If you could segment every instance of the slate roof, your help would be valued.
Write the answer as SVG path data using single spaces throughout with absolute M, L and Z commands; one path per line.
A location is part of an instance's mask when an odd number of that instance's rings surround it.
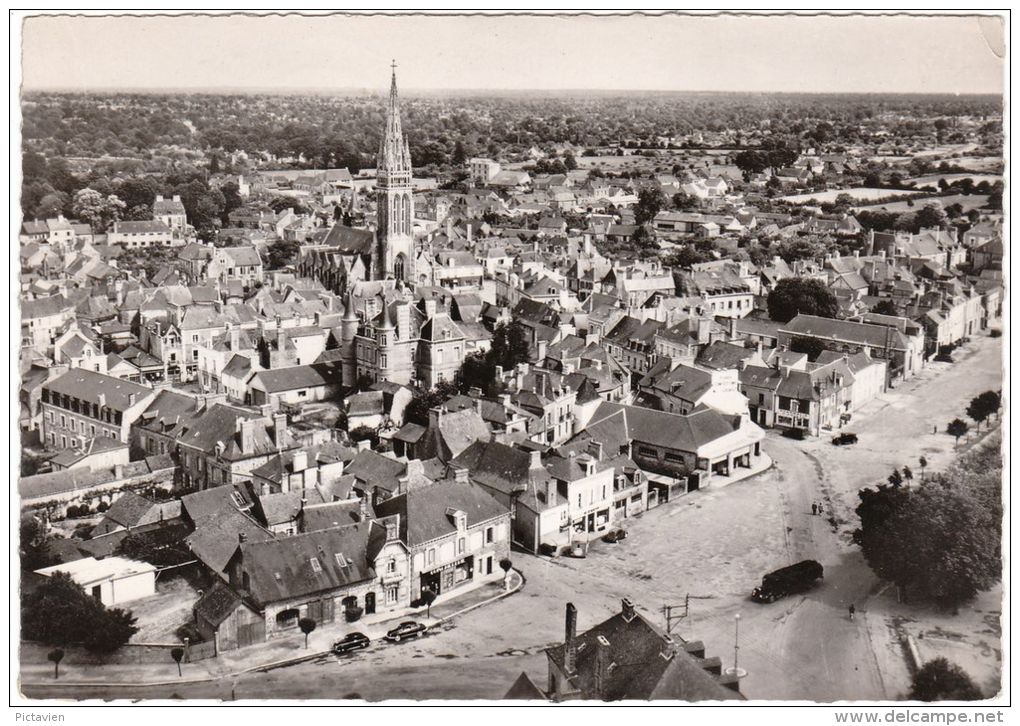
M 239 543 L 239 535 L 243 534 L 248 542 L 260 542 L 272 539 L 273 535 L 248 514 L 242 512 L 232 497 L 236 491 L 249 505 L 252 497 L 241 487 L 233 485 L 224 485 L 185 495 L 181 499 L 183 510 L 194 525 L 195 530 L 187 539 L 187 543 L 196 557 L 217 573 L 223 572 Z
M 130 395 L 135 394 L 135 404 L 154 394 L 153 389 L 128 381 L 80 368 L 75 368 L 44 384 L 44 388 L 53 393 L 63 394 L 91 403 L 100 404 L 100 395 L 105 395 L 105 406 L 116 411 L 124 411 L 131 407 Z
M 212 588 L 205 592 L 195 604 L 193 609 L 196 616 L 200 616 L 215 627 L 219 625 L 242 603 L 242 599 L 232 590 L 221 582 L 217 581 Z
M 323 363 L 318 363 L 259 371 L 253 376 L 251 384 L 259 382 L 268 393 L 274 393 L 321 386 L 337 385 L 341 382 L 342 370 L 342 361 L 337 361 Z
M 575 642 L 576 654 L 575 667 L 576 673 L 570 680 L 571 684 L 581 691 L 583 698 L 607 700 L 637 700 L 668 699 L 689 701 L 740 700 L 739 694 L 723 685 L 701 665 L 698 659 L 685 651 L 683 641 L 666 635 L 636 611 L 630 618 L 618 613 L 587 631 L 578 634 Z M 562 669 L 566 645 L 561 644 L 547 649 L 548 657 Z M 601 658 L 606 665 L 601 688 L 596 687 L 597 661 Z
M 756 348 L 747 348 L 734 344 L 717 341 L 703 350 L 696 359 L 698 365 L 716 370 L 739 369 L 744 361 L 757 353 Z
M 36 319 L 58 315 L 62 313 L 70 311 L 72 305 L 61 295 L 50 296 L 21 301 L 22 320 Z
M 405 493 L 380 502 L 376 506 L 377 515 L 385 517 L 399 513 L 401 538 L 410 549 L 457 532 L 452 516 L 446 513 L 450 508 L 466 513 L 466 526 L 471 527 L 503 515 L 508 515 L 508 510 L 500 504 L 482 488 L 470 482 L 443 481 L 424 488 L 412 489 Z
M 248 594 L 261 606 L 288 599 L 345 588 L 351 585 L 374 579 L 376 574 L 369 556 L 370 538 L 378 527 L 373 521 L 367 521 L 330 529 L 311 532 L 260 542 L 247 542 L 236 545 L 243 572 L 247 574 L 249 585 Z
M 783 331 L 794 335 L 846 341 L 878 348 L 884 348 L 888 342 L 893 349 L 903 350 L 907 348 L 906 342 L 898 330 L 879 325 L 874 325 L 801 314 L 782 327 Z
M 337 224 L 332 227 L 321 244 L 335 248 L 340 252 L 350 254 L 369 254 L 375 238 L 374 233 L 369 230 L 357 229 Z

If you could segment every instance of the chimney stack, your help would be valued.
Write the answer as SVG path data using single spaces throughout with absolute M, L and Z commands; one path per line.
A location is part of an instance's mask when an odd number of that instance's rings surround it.
M 636 615 L 635 609 L 632 601 L 628 598 L 623 598 L 621 602 L 622 608 L 622 616 L 627 623 L 633 620 Z
M 596 650 L 595 660 L 594 687 L 595 696 L 599 699 L 604 699 L 609 672 L 609 641 L 603 636 L 599 636 L 594 643 Z
M 530 459 L 529 470 L 533 471 L 543 469 L 542 460 L 542 456 L 541 451 L 534 450 L 530 452 Z
M 241 449 L 242 453 L 249 454 L 254 451 L 254 435 L 255 421 L 247 419 L 239 419 L 239 423 L 241 438 Z
M 285 437 L 284 436 L 286 430 L 287 420 L 286 414 L 282 413 L 278 413 L 273 416 L 274 434 L 274 445 L 278 451 L 283 449 Z
M 569 676 L 576 674 L 576 646 L 577 612 L 575 606 L 571 603 L 566 604 L 565 630 L 564 653 L 564 671 Z
M 359 502 L 359 521 L 363 522 L 368 519 L 368 498 L 367 494 L 360 497 Z
M 308 467 L 308 458 L 306 450 L 302 449 L 294 453 L 292 463 L 292 470 L 295 474 L 303 472 Z

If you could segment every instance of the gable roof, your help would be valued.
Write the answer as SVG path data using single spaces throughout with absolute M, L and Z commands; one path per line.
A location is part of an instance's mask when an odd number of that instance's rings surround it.
M 503 515 L 509 515 L 509 511 L 482 488 L 472 483 L 447 480 L 423 488 L 411 489 L 405 493 L 377 503 L 376 512 L 378 516 L 400 515 L 400 537 L 408 547 L 412 548 L 457 532 L 454 520 L 448 513 L 451 509 L 466 513 L 466 527 L 471 527 Z

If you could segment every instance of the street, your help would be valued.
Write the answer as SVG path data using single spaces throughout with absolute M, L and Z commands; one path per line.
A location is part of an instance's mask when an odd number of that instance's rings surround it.
M 630 597 L 645 616 L 664 626 L 663 605 L 682 605 L 690 595 L 689 616 L 675 624 L 674 634 L 705 642 L 707 656 L 721 656 L 725 668 L 734 664 L 735 614 L 740 613 L 738 664 L 748 672 L 741 689 L 747 698 L 822 701 L 902 698 L 901 680 L 887 678 L 894 653 L 873 643 L 869 622 L 880 622 L 884 614 L 868 605 L 880 585 L 851 541 L 859 488 L 884 480 L 892 468 L 909 464 L 919 478 L 918 456 L 926 455 L 932 472 L 953 460 L 953 438 L 944 433 L 946 422 L 963 415 L 969 400 L 981 391 L 1001 388 L 1001 338 L 976 338 L 953 366 L 937 364 L 857 414 L 848 429 L 860 434 L 858 445 L 833 447 L 828 434 L 811 441 L 793 441 L 770 432 L 765 446 L 776 465 L 762 475 L 721 488 L 698 491 L 624 523 L 630 536 L 620 544 L 596 543 L 586 559 L 550 559 L 515 553 L 511 559 L 527 580 L 522 592 L 469 613 L 415 641 L 394 646 L 374 644 L 369 650 L 339 659 L 330 657 L 266 673 L 247 674 L 230 681 L 174 687 L 130 688 L 88 687 L 74 692 L 83 697 L 119 697 L 256 698 L 500 698 L 523 669 L 540 685 L 547 678 L 543 649 L 563 640 L 563 609 L 568 600 L 578 605 L 578 629 L 586 629 L 618 610 L 621 597 Z M 819 560 L 825 567 L 825 581 L 811 592 L 762 606 L 748 597 L 766 572 L 807 558 Z M 30 686 L 25 694 L 36 697 L 68 693 L 49 686 Z M 811 504 L 822 502 L 823 516 L 812 515 Z M 856 605 L 856 620 L 848 619 L 849 604 Z

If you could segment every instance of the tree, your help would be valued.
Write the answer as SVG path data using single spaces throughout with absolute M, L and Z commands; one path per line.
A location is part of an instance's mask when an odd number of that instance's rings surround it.
M 50 651 L 47 655 L 48 660 L 54 663 L 54 675 L 55 679 L 59 679 L 59 664 L 64 656 L 64 650 L 57 648 Z
M 967 434 L 969 430 L 969 427 L 967 423 L 961 419 L 956 418 L 947 425 L 946 432 L 955 438 L 954 446 L 958 445 L 959 439 Z
M 467 160 L 467 154 L 464 146 L 461 140 L 458 139 L 455 144 L 453 154 L 451 159 L 451 163 L 456 166 L 463 166 Z
M 426 606 L 427 610 L 427 618 L 430 618 L 431 605 L 437 597 L 435 592 L 428 588 L 424 588 L 421 592 L 420 600 L 422 605 Z
M 95 232 L 105 232 L 108 226 L 120 219 L 125 208 L 124 202 L 114 195 L 105 196 L 94 189 L 86 188 L 78 191 L 74 196 L 72 202 L 72 214 L 90 225 Z
M 901 486 L 904 480 L 903 476 L 898 469 L 893 469 L 891 474 L 887 478 L 889 482 L 893 487 L 897 487 Z
M 910 467 L 905 465 L 903 468 L 902 473 L 903 479 L 911 483 L 913 479 L 913 473 Z
M 881 485 L 876 489 L 863 490 L 860 494 L 861 504 L 856 508 L 862 525 L 854 534 L 854 541 L 861 547 L 866 560 L 878 576 L 894 583 L 902 589 L 943 604 L 955 606 L 973 597 L 977 592 L 988 589 L 1001 578 L 1001 511 L 974 495 L 965 477 L 943 479 L 926 487 L 914 489 Z
M 916 213 L 914 223 L 918 230 L 922 228 L 937 228 L 946 226 L 947 222 L 947 217 L 940 204 L 931 203 L 926 205 Z
M 371 449 L 376 450 L 379 445 L 379 435 L 377 431 L 365 426 L 359 426 L 349 432 L 349 437 L 352 442 L 364 441 L 367 440 Z
M 982 394 L 973 398 L 970 402 L 966 411 L 968 416 L 975 421 L 977 430 L 980 431 L 981 424 L 993 413 L 989 408 L 989 402 L 987 398 L 982 398 Z
M 19 549 L 22 569 L 29 572 L 56 564 L 53 558 L 48 554 L 46 545 L 47 539 L 45 528 L 34 515 L 28 514 L 21 518 L 19 528 Z
M 504 573 L 508 573 L 512 567 L 512 561 L 508 558 L 502 558 L 499 563 L 500 566 Z
M 300 250 L 300 244 L 295 241 L 290 241 L 281 239 L 274 242 L 267 247 L 266 262 L 266 270 L 277 270 L 287 266 L 293 263 Z
M 298 625 L 305 637 L 305 648 L 308 649 L 308 637 L 316 628 L 317 624 L 315 620 L 311 618 L 304 617 L 299 619 Z
M 498 324 L 494 330 L 490 349 L 491 355 L 490 360 L 494 366 L 499 366 L 506 370 L 514 368 L 517 364 L 527 362 L 529 358 L 529 345 L 523 327 L 515 322 Z
M 457 386 L 450 382 L 442 381 L 435 387 L 428 390 L 417 390 L 412 399 L 408 404 L 405 410 L 405 422 L 414 423 L 427 427 L 429 423 L 429 411 L 433 408 L 441 405 L 459 392 Z
M 899 313 L 898 309 L 894 302 L 890 299 L 882 299 L 872 308 L 872 312 L 883 315 L 897 316 Z
M 176 647 L 172 648 L 170 653 L 172 658 L 178 666 L 179 677 L 182 676 L 181 666 L 181 662 L 184 654 L 184 648 Z
M 805 278 L 786 278 L 779 281 L 769 294 L 767 300 L 769 315 L 772 320 L 784 323 L 788 322 L 800 314 L 807 314 L 831 318 L 835 318 L 838 311 L 838 302 L 829 288 L 821 280 Z
M 919 464 L 921 469 L 922 483 L 924 480 L 925 474 L 925 470 L 928 464 L 927 458 L 923 455 L 919 457 Z
M 665 194 L 659 186 L 646 186 L 639 191 L 638 196 L 638 201 L 634 209 L 635 223 L 640 226 L 645 224 L 651 222 L 667 203 L 667 199 Z
M 124 215 L 124 219 L 130 221 L 147 221 L 153 219 L 153 213 L 151 207 L 147 205 L 135 205 L 126 211 Z
M 790 342 L 790 349 L 792 352 L 805 353 L 808 357 L 808 361 L 814 362 L 825 349 L 824 341 L 818 338 L 803 336 L 794 336 Z
M 943 657 L 939 657 L 924 664 L 913 677 L 909 699 L 927 702 L 940 701 L 963 701 L 980 700 L 984 697 L 980 690 L 966 672 L 962 668 Z
M 137 630 L 135 619 L 129 611 L 116 608 L 108 609 L 97 599 L 89 595 L 65 573 L 57 572 L 52 575 L 33 592 L 23 598 L 21 613 L 22 635 L 27 639 L 62 646 L 81 644 L 93 651 L 106 652 L 114 650 L 126 643 Z
M 568 171 L 575 170 L 579 167 L 575 157 L 573 153 L 567 152 L 564 156 L 564 166 Z
M 492 395 L 495 381 L 495 366 L 489 362 L 488 356 L 483 352 L 474 352 L 465 356 L 458 375 L 458 382 L 461 393 L 466 393 L 472 388 L 477 388 L 487 395 Z

